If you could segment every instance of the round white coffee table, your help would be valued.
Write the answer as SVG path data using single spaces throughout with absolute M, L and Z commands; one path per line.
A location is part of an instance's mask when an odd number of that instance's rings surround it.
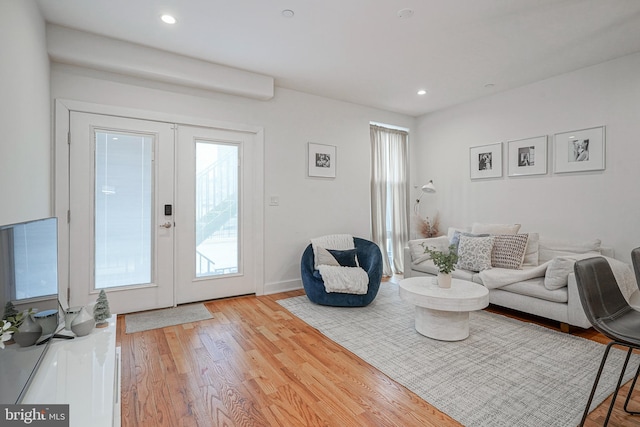
M 482 309 L 488 306 L 489 302 L 488 289 L 481 285 L 466 280 L 452 279 L 451 288 L 445 289 L 438 287 L 435 276 L 415 277 L 401 280 L 399 284 L 399 292 L 401 299 L 416 306 L 415 317 L 415 329 L 421 334 L 434 339 L 446 341 L 457 341 L 466 339 L 469 335 L 469 312 Z

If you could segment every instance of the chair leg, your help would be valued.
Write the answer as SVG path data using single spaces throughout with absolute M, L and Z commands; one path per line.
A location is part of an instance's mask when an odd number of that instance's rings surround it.
M 625 401 L 624 410 L 628 413 L 632 415 L 636 415 L 640 414 L 640 411 L 631 411 L 628 409 L 628 405 L 631 399 L 632 394 L 633 392 L 640 373 L 640 366 L 639 364 L 636 374 L 632 383 L 629 390 L 627 397 Z
M 612 341 L 607 346 L 603 355 L 600 366 L 598 371 L 587 403 L 584 411 L 582 419 L 578 427 L 584 426 L 591 404 L 597 388 L 598 383 L 602 373 L 602 372 L 611 347 L 616 343 Z
M 606 427 L 610 418 L 612 411 L 614 407 L 617 396 L 622 383 L 623 378 L 626 370 L 627 365 L 634 348 L 628 347 L 628 351 L 623 365 L 615 391 L 612 397 L 612 399 L 603 427 Z M 623 345 L 625 344 L 620 344 Z

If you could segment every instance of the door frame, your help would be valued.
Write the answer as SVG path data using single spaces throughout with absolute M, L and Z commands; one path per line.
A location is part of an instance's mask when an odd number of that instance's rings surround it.
M 63 99 L 55 99 L 54 139 L 52 153 L 54 168 L 52 187 L 54 213 L 58 220 L 58 228 L 59 300 L 64 309 L 68 308 L 69 272 L 71 267 L 68 214 L 69 210 L 69 153 L 70 115 L 72 111 L 170 123 L 181 125 L 206 127 L 216 129 L 250 133 L 254 135 L 254 159 L 252 165 L 246 165 L 254 170 L 253 183 L 246 183 L 252 186 L 254 211 L 253 219 L 254 239 L 254 287 L 257 296 L 265 294 L 264 274 L 264 128 L 260 126 L 220 121 L 202 118 L 152 111 Z M 174 293 L 176 277 L 174 268 Z M 175 150 L 179 149 L 176 144 Z M 174 294 L 174 305 L 176 300 Z

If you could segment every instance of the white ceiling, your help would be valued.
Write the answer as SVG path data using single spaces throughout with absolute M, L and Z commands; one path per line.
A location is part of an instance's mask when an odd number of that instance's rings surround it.
M 47 22 L 165 50 L 274 77 L 277 86 L 403 113 L 415 116 L 640 51 L 640 0 L 89 0 L 36 0 Z M 172 13 L 179 21 L 173 27 L 159 21 L 162 13 Z M 406 19 L 398 18 L 398 11 L 406 8 L 413 10 L 413 17 Z M 294 10 L 295 17 L 286 18 L 280 13 L 285 9 Z M 420 97 L 415 92 L 423 88 L 429 92 Z

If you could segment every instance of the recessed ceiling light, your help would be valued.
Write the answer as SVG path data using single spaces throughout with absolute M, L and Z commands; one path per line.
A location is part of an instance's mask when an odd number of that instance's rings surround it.
M 404 8 L 406 9 L 402 9 L 397 12 L 397 16 L 402 19 L 407 19 L 412 17 L 414 12 L 412 9 Z
M 165 14 L 161 16 L 161 20 L 164 22 L 168 24 L 174 24 L 177 22 L 176 18 L 171 15 L 167 14 Z
M 294 17 L 295 13 L 293 10 L 289 9 L 286 9 L 281 12 L 281 13 L 283 17 L 290 18 Z
M 418 91 L 417 94 L 420 95 L 424 95 L 428 92 L 426 90 L 422 89 Z
M 496 85 L 492 83 L 488 83 L 483 86 L 486 88 L 492 88 Z

